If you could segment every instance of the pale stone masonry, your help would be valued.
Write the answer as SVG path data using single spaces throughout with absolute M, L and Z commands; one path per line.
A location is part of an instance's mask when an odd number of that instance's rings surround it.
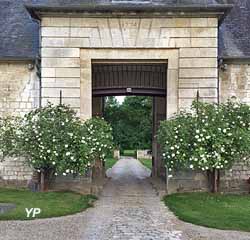
M 84 56 L 80 57 L 80 49 L 108 49 L 138 49 L 135 53 L 134 59 L 141 54 L 139 49 L 158 49 L 159 60 L 161 53 L 169 49 L 176 49 L 178 52 L 177 80 L 176 78 L 177 85 L 176 92 L 171 94 L 179 97 L 175 107 L 177 109 L 184 108 L 190 105 L 198 90 L 202 99 L 209 101 L 217 101 L 217 79 L 218 75 L 217 60 L 218 53 L 217 48 L 218 26 L 217 18 L 83 18 L 64 18 L 44 17 L 41 21 L 41 34 L 42 38 L 41 43 L 42 69 L 42 101 L 44 105 L 48 101 L 59 103 L 60 90 L 62 90 L 64 104 L 71 104 L 80 114 L 83 118 L 91 116 L 91 112 L 86 116 L 86 112 L 81 111 L 80 102 L 81 97 L 90 99 L 82 102 L 86 104 L 91 104 L 91 96 L 87 89 L 83 87 L 85 79 L 80 80 L 81 76 L 80 70 L 85 60 Z M 149 54 L 145 59 L 151 59 Z M 112 56 L 113 60 L 118 56 Z M 126 59 L 126 55 L 122 56 Z M 104 55 L 101 59 L 105 59 Z M 168 61 L 168 57 L 164 60 Z M 87 84 L 91 84 L 90 80 Z
M 22 62 L 19 63 L 15 62 L 0 62 L 0 117 L 3 116 L 17 114 L 17 115 L 22 114 L 22 115 L 39 106 L 39 81 L 36 75 L 36 69 L 30 70 L 28 68 L 29 62 L 24 63 Z
M 235 98 L 240 99 L 244 102 L 250 104 L 250 64 L 228 64 L 227 70 L 225 71 L 221 71 L 220 76 L 220 80 L 221 96 L 220 94 L 221 101 L 226 101 L 228 98 L 233 97 L 237 97 Z
M 11 115 L 23 115 L 26 113 L 39 106 L 39 81 L 37 77 L 35 69 L 29 71 L 29 66 L 30 62 L 0 62 L 0 117 L 3 117 Z M 32 170 L 25 163 L 24 159 L 14 158 L 8 158 L 4 162 L 0 162 L 0 182 L 1 184 L 1 179 L 8 183 L 13 184 L 26 184 L 27 180 L 31 179 L 32 175 Z

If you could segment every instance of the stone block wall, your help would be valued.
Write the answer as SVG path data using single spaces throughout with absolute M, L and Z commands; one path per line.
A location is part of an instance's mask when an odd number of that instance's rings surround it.
M 228 98 L 229 99 L 233 97 L 246 103 L 250 105 L 250 64 L 242 63 L 229 63 L 226 70 L 220 72 L 220 98 L 221 102 L 225 102 Z M 250 166 L 243 162 L 239 162 L 234 165 L 230 171 L 225 172 L 222 178 L 222 189 L 233 191 L 249 191 L 250 187 L 246 181 L 250 176 Z
M 29 62 L 10 62 L 8 63 L 4 62 L 0 62 L 0 116 L 13 115 L 13 114 L 18 115 L 22 115 L 39 106 L 39 82 L 37 78 L 35 69 L 33 70 L 29 70 L 28 67 Z
M 222 102 L 226 101 L 228 98 L 235 97 L 246 103 L 250 103 L 250 64 L 228 64 L 226 70 L 224 71 L 220 71 L 220 98 Z
M 81 59 L 80 53 L 80 49 L 148 49 L 174 49 L 178 50 L 178 68 L 176 72 L 178 84 L 178 89 L 175 91 L 178 96 L 177 109 L 189 106 L 199 90 L 201 98 L 208 101 L 217 101 L 218 74 L 217 67 L 217 51 L 218 23 L 217 18 L 173 18 L 128 18 L 124 17 L 118 18 L 114 17 L 110 18 L 98 16 L 98 18 L 52 17 L 42 17 L 41 30 L 42 40 L 41 45 L 42 67 L 42 99 L 44 105 L 48 101 L 59 103 L 60 90 L 62 91 L 64 103 L 69 104 L 77 110 L 82 116 L 86 116 L 80 106 L 80 102 L 87 104 L 91 103 L 91 99 L 88 100 L 90 94 L 84 92 L 86 85 L 92 82 L 85 83 L 84 77 L 81 81 L 81 65 L 84 66 L 84 55 Z M 113 56 L 114 60 L 118 56 Z
M 39 106 L 39 81 L 36 75 L 36 71 L 27 69 L 30 62 L 0 62 L 0 117 L 11 115 L 23 115 L 33 109 Z M 0 185 L 10 184 L 11 185 L 26 185 L 28 180 L 32 178 L 32 170 L 24 163 L 24 159 L 18 158 L 7 158 L 4 162 L 0 162 Z

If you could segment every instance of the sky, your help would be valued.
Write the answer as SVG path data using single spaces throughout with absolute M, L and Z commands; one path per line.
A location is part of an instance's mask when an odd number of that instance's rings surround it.
M 125 96 L 117 96 L 116 98 L 119 103 L 122 104 L 125 98 Z

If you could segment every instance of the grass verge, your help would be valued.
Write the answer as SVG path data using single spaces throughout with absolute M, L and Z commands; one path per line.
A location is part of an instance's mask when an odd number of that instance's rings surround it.
M 205 193 L 185 193 L 181 194 L 175 194 L 164 197 L 164 201 L 171 211 L 173 211 L 178 218 L 184 221 L 192 223 L 198 225 L 214 228 L 226 230 L 235 230 L 246 231 L 250 232 L 250 195 L 228 195 Z
M 151 170 L 152 170 L 152 160 L 151 159 L 139 158 L 138 160 L 146 167 Z
M 120 154 L 123 156 L 135 157 L 136 159 L 136 150 L 125 150 Z
M 72 214 L 83 211 L 88 208 L 93 206 L 93 201 L 96 200 L 96 197 L 91 195 L 82 195 L 77 193 L 69 192 L 44 192 L 46 193 L 38 192 L 35 193 L 24 189 L 20 190 L 0 188 L 0 203 L 12 203 L 16 205 L 16 208 L 6 213 L 0 215 L 0 220 L 31 220 L 35 218 L 27 218 L 27 214 L 25 208 L 41 208 L 41 214 L 37 215 L 36 218 L 46 218 L 63 216 Z
M 105 168 L 106 170 L 113 167 L 113 165 L 118 161 L 116 159 L 112 158 L 107 158 L 105 162 Z

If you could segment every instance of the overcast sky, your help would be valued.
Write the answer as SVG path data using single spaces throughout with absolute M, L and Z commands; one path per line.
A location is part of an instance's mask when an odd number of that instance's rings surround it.
M 122 104 L 124 100 L 125 96 L 117 96 L 116 98 L 119 103 Z

